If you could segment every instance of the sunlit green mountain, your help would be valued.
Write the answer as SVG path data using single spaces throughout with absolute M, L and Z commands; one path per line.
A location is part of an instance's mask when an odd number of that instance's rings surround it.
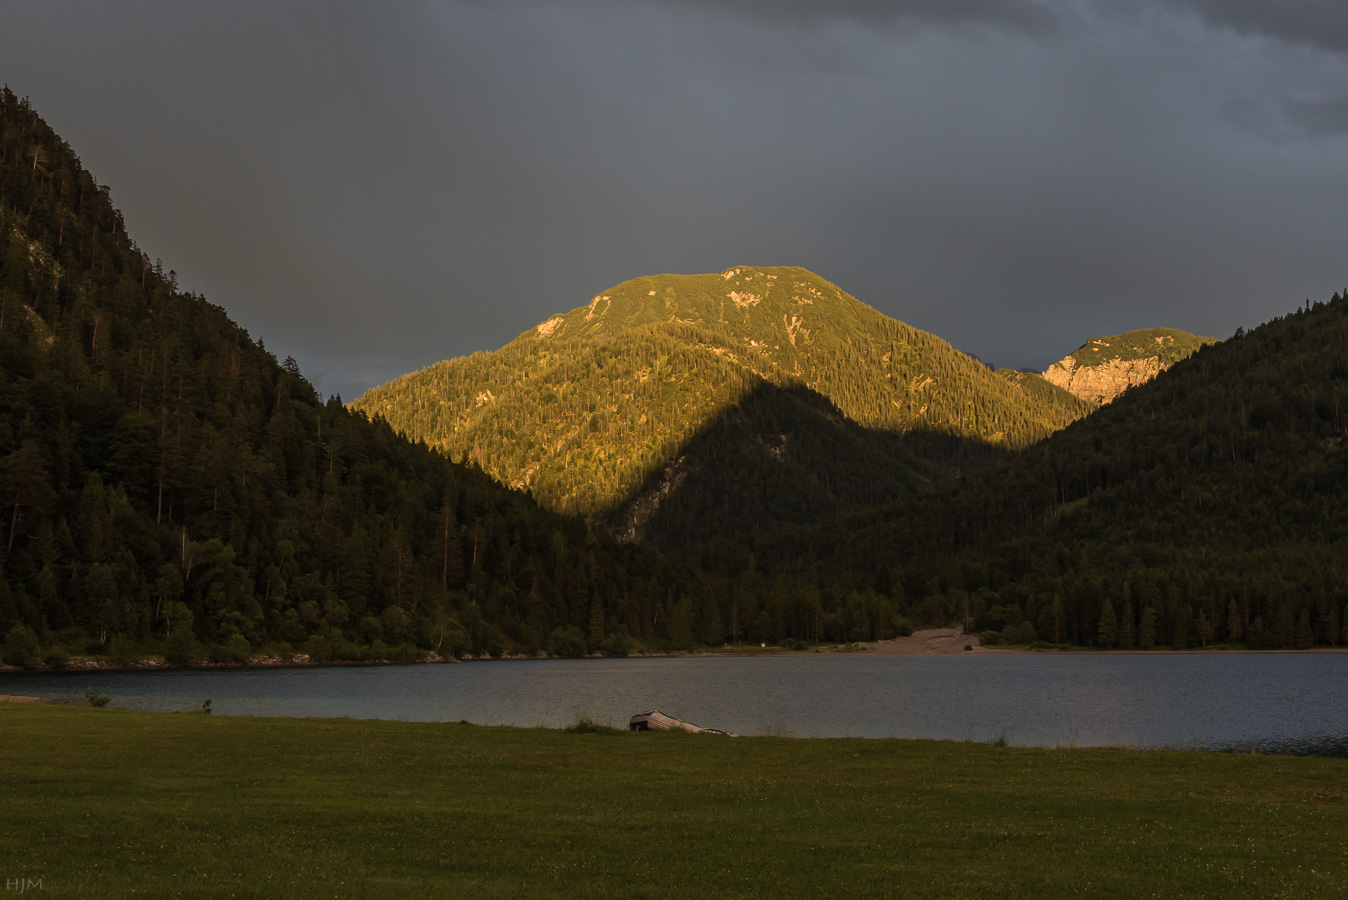
M 686 504 L 689 510 L 727 509 L 735 485 L 751 485 L 750 495 L 780 484 L 814 485 L 793 513 L 749 500 L 748 517 L 805 519 L 909 493 L 915 485 L 1034 442 L 1088 412 L 1089 405 L 1046 383 L 1028 388 L 991 370 L 938 338 L 882 314 L 800 267 L 740 267 L 713 274 L 649 276 L 627 281 L 531 328 L 499 351 L 448 360 L 371 390 L 352 406 L 387 419 L 398 432 L 474 461 L 507 484 L 529 489 L 546 507 L 612 521 L 632 535 L 672 491 L 715 492 L 725 503 L 708 498 Z M 830 446 L 829 456 L 809 460 L 795 448 L 817 444 Z M 666 527 L 667 535 L 711 523 L 689 519 Z M 752 396 L 752 416 L 734 412 Z M 711 475 L 716 488 L 687 472 Z M 710 428 L 722 438 L 702 436 Z M 727 420 L 743 426 L 725 430 Z

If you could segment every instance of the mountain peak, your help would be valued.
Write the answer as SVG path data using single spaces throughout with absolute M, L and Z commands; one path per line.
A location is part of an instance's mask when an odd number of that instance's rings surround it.
M 628 331 L 682 326 L 728 333 L 734 344 L 750 348 L 800 348 L 821 339 L 823 331 L 841 326 L 844 334 L 885 317 L 812 272 L 798 267 L 735 266 L 718 273 L 687 275 L 670 274 L 636 277 L 595 295 L 583 306 L 552 316 L 520 335 L 517 341 L 597 339 Z
M 806 480 L 820 488 L 791 515 L 803 520 L 856 500 L 855 483 L 911 489 L 914 471 L 932 477 L 1036 440 L 1086 413 L 1087 405 L 1045 381 L 1030 388 L 997 375 L 944 340 L 884 315 L 805 268 L 738 266 L 708 274 L 640 276 L 600 292 L 572 310 L 547 317 L 499 351 L 446 361 L 373 389 L 353 405 L 386 419 L 400 432 L 475 461 L 505 483 L 528 488 L 547 506 L 596 518 L 628 517 L 629 505 L 663 497 L 699 465 L 677 465 L 687 449 L 706 460 L 739 460 L 739 484 L 781 485 L 777 464 L 801 462 L 794 490 L 801 497 Z M 710 462 L 680 490 L 722 479 Z M 796 456 L 795 447 L 827 448 L 828 454 Z
M 1177 362 L 1191 355 L 1204 345 L 1217 342 L 1215 338 L 1198 336 L 1173 328 L 1152 328 L 1136 330 L 1117 335 L 1092 338 L 1071 354 L 1051 366 L 1044 374 L 1045 379 L 1085 401 L 1099 405 L 1109 403 L 1128 389 L 1151 380 Z

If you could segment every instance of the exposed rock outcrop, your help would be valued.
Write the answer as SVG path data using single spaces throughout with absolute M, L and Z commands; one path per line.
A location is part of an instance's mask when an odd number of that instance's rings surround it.
M 1128 389 L 1148 382 L 1176 363 L 1198 351 L 1204 345 L 1214 343 L 1215 338 L 1198 336 L 1177 329 L 1154 328 L 1134 331 L 1112 336 L 1093 338 L 1073 353 L 1051 366 L 1043 374 L 1044 379 L 1087 402 L 1102 405 L 1111 402 Z
M 1128 389 L 1151 380 L 1168 366 L 1163 367 L 1158 357 L 1126 360 L 1116 359 L 1105 361 L 1095 365 L 1081 365 L 1071 355 L 1051 366 L 1043 375 L 1045 379 L 1086 401 L 1103 405 L 1110 402 Z

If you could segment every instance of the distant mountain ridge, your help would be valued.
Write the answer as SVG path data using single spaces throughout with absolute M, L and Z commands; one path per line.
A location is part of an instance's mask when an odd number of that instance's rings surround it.
M 1190 356 L 1203 346 L 1217 342 L 1215 338 L 1197 336 L 1178 329 L 1154 328 L 1131 331 L 1117 335 L 1093 338 L 1043 373 L 1043 377 L 1051 383 L 1096 406 L 1111 402 L 1127 389 L 1147 382 L 1177 362 Z
M 594 518 L 633 522 L 628 505 L 666 495 L 683 449 L 714 421 L 768 384 L 785 391 L 755 396 L 760 444 L 793 445 L 788 433 L 759 429 L 767 419 L 791 421 L 807 431 L 828 431 L 832 459 L 797 459 L 801 479 L 822 486 L 815 503 L 803 504 L 796 516 L 807 518 L 908 493 L 923 481 L 1032 443 L 1088 412 L 1089 405 L 1046 383 L 1035 390 L 999 375 L 942 340 L 880 313 L 804 268 L 738 266 L 714 274 L 649 276 L 632 279 L 593 296 L 586 304 L 548 318 L 498 351 L 449 360 L 372 389 L 352 406 L 386 418 L 399 432 L 474 461 L 507 484 L 528 488 L 545 506 Z M 700 451 L 712 457 L 736 457 L 743 468 L 736 483 L 763 487 L 779 477 L 762 469 L 790 461 L 790 454 L 752 453 L 699 441 Z M 805 406 L 768 413 L 767 400 L 775 407 L 803 401 Z M 680 478 L 681 490 L 696 490 L 697 481 Z M 818 395 L 820 402 L 806 401 L 804 391 Z

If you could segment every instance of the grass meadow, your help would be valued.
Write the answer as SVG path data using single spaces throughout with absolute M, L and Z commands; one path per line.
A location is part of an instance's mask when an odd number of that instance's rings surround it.
M 436 897 L 977 896 L 1340 897 L 1348 880 L 1348 760 L 1115 749 L 1046 749 L 954 742 L 756 737 L 531 729 L 339 719 L 290 719 L 168 714 L 54 705 L 0 703 L 0 879 L 41 880 L 41 896 Z

